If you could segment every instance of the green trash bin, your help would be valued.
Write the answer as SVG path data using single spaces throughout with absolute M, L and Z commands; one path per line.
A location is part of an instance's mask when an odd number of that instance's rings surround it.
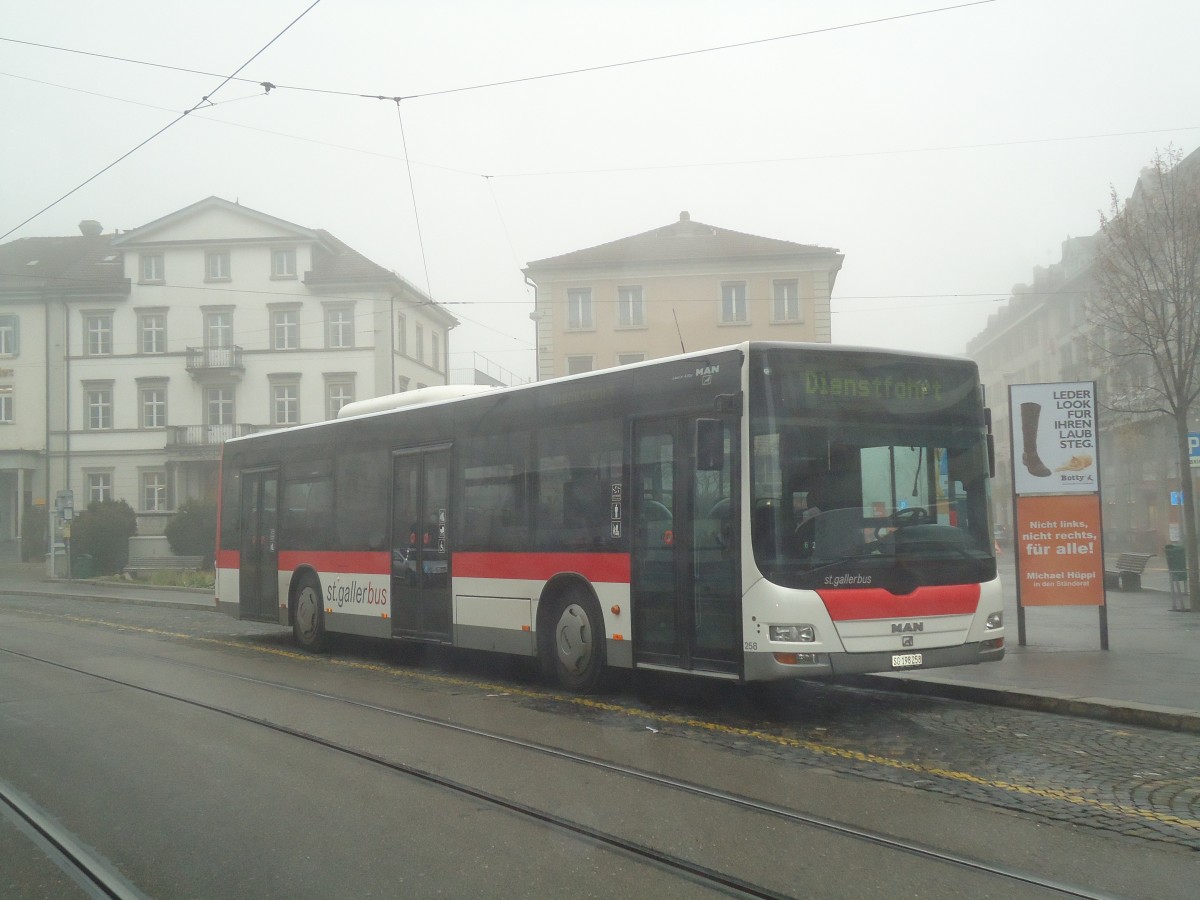
M 1164 551 L 1171 580 L 1186 580 L 1187 572 L 1186 550 L 1183 545 L 1171 543 L 1164 546 Z
M 81 554 L 73 558 L 72 578 L 91 578 L 94 574 L 94 560 L 92 556 L 87 554 Z
M 1182 545 L 1171 543 L 1164 546 L 1169 576 L 1169 583 L 1172 602 L 1171 610 L 1182 611 L 1190 608 L 1187 595 L 1187 569 L 1186 548 Z

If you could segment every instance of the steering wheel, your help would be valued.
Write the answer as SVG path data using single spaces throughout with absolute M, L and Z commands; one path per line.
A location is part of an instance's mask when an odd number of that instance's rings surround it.
M 875 530 L 876 541 L 886 541 L 895 530 L 909 526 L 933 522 L 935 518 L 923 507 L 908 507 L 896 510 L 891 516 L 889 523 L 878 526 Z M 887 530 L 888 534 L 881 534 Z
M 926 509 L 919 507 L 907 507 L 907 508 L 896 510 L 893 514 L 892 518 L 897 528 L 920 524 L 926 522 L 932 521 L 932 517 Z

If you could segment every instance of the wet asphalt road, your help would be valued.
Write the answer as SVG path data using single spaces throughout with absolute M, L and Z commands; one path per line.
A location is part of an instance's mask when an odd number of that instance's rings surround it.
M 602 696 L 568 697 L 540 680 L 527 661 L 342 637 L 329 658 L 351 665 L 385 666 L 391 674 L 423 690 L 506 692 L 513 702 L 557 715 L 619 727 L 667 732 L 712 745 L 967 800 L 1059 822 L 1200 850 L 1200 743 L 1194 735 L 963 702 L 809 682 L 743 687 L 718 682 L 650 675 L 620 678 Z M 127 626 L 159 632 L 173 640 L 212 639 L 244 645 L 247 650 L 295 650 L 289 633 L 275 626 L 239 622 L 216 613 L 131 606 L 6 598 L 0 602 L 96 622 L 99 628 Z

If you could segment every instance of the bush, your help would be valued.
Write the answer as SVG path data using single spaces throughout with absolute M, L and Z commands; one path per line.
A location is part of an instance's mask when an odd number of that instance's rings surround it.
M 22 520 L 21 551 L 23 561 L 40 561 L 48 551 L 48 518 L 46 505 L 26 507 Z
M 190 499 L 182 504 L 177 512 L 170 520 L 165 529 L 165 534 L 174 554 L 180 556 L 202 556 L 204 569 L 212 568 L 215 552 L 216 526 L 216 508 L 214 504 Z
M 136 514 L 124 500 L 94 502 L 74 519 L 71 529 L 71 553 L 73 558 L 88 554 L 93 560 L 93 570 L 95 574 L 117 574 L 128 564 L 128 538 L 136 534 Z

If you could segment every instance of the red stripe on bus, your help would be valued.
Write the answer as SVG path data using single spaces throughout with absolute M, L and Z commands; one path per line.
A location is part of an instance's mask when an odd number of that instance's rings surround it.
M 912 594 L 898 596 L 880 588 L 855 588 L 817 592 L 834 621 L 906 618 L 926 616 L 973 614 L 977 609 L 981 591 L 978 584 L 918 587 Z
M 536 580 L 541 581 L 563 572 L 578 573 L 590 581 L 600 583 L 630 583 L 630 558 L 628 554 L 584 553 L 528 553 L 460 552 L 452 555 L 452 576 L 465 577 Z
M 391 575 L 390 553 L 383 551 L 280 551 L 278 563 L 280 571 L 291 571 L 305 564 L 320 572 L 333 573 Z
M 452 554 L 452 574 L 461 577 L 544 580 L 563 572 L 575 572 L 597 583 L 630 583 L 630 557 L 626 554 L 556 553 L 516 553 L 472 552 Z M 322 572 L 339 573 L 390 574 L 390 555 L 386 552 L 342 551 L 280 551 L 278 562 L 279 571 L 291 571 L 305 564 Z M 220 550 L 217 556 L 218 568 L 235 569 L 240 567 L 240 553 L 236 550 Z

